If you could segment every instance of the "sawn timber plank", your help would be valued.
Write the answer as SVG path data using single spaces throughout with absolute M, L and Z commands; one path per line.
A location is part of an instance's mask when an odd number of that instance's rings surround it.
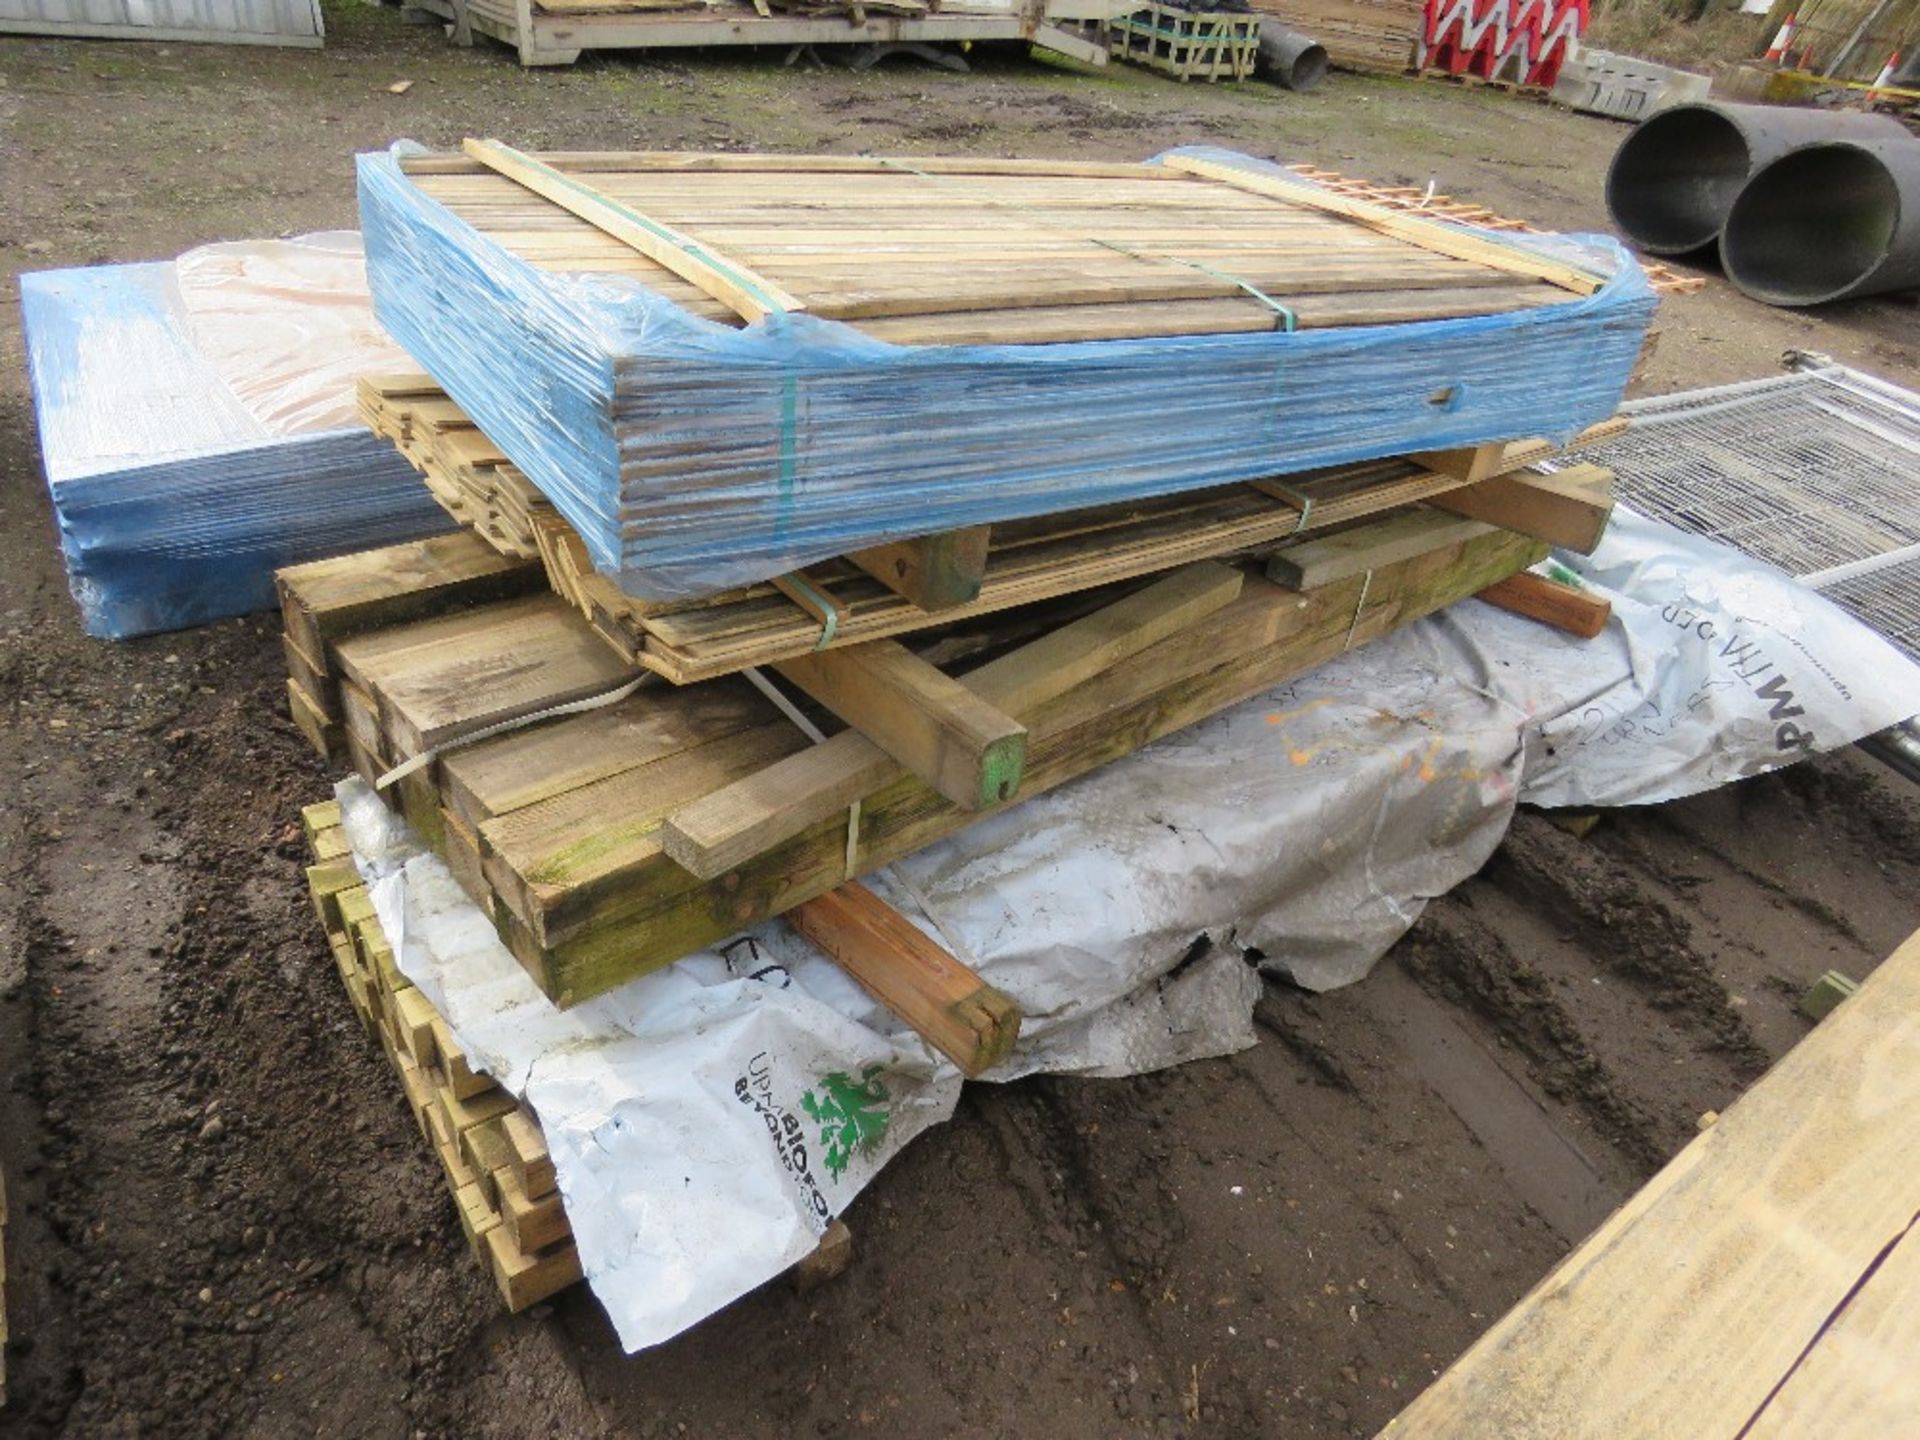
M 1039 709 L 1029 719 L 1027 793 L 1039 793 L 1447 603 L 1473 593 L 1544 556 L 1540 543 L 1499 532 L 1376 571 L 1364 592 L 1356 579 L 1302 595 L 1251 579 L 1239 598 L 1191 628 L 1134 655 Z M 598 875 L 599 894 L 582 906 L 556 893 L 535 917 L 502 916 L 502 936 L 546 994 L 567 1006 L 792 907 L 966 825 L 971 816 L 910 775 L 863 799 L 859 842 L 849 874 L 845 821 L 831 817 L 727 873 L 720 882 L 701 882 L 660 850 L 634 846 L 624 873 Z
M 674 813 L 662 828 L 662 843 L 668 854 L 695 875 L 711 879 L 901 777 L 904 769 L 866 735 L 851 729 L 707 795 Z M 1211 560 L 1186 567 L 963 676 L 960 683 L 1016 718 L 1088 680 L 1100 671 L 1186 628 L 1236 599 L 1243 585 L 1241 571 Z
M 1919 934 L 1902 944 L 1867 980 L 1488 1331 L 1385 1429 L 1390 1440 L 1608 1440 L 1628 1436 L 1851 1440 L 1907 1433 L 1920 1409 L 1915 1254 L 1920 1245 L 1920 947 Z

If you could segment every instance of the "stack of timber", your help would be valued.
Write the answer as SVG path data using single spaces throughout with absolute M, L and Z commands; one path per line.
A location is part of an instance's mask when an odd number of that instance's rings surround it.
M 580 1263 L 544 1139 L 532 1112 L 483 1074 L 472 1069 L 444 1019 L 401 972 L 349 853 L 336 802 L 307 806 L 302 818 L 314 860 L 307 873 L 310 895 L 355 1012 L 378 1041 L 397 1074 L 408 1108 L 444 1170 L 463 1231 L 493 1278 L 508 1309 L 519 1312 L 581 1279 Z
M 1493 475 L 1511 473 L 1551 456 L 1555 447 L 1539 440 L 1361 464 L 1131 504 L 1062 513 L 848 555 L 782 578 L 692 602 L 650 604 L 629 596 L 594 569 L 581 537 L 427 376 L 364 376 L 360 386 L 361 415 L 373 432 L 394 442 L 448 512 L 506 558 L 540 561 L 547 580 L 625 660 L 680 684 L 976 617 L 1173 568 L 1195 560 L 1240 553 L 1422 501 L 1445 505 L 1447 495 Z M 1623 423 L 1612 419 L 1582 433 L 1576 447 L 1616 434 Z M 317 645 L 305 651 L 310 674 L 321 668 Z
M 1199 78 L 1213 81 L 1222 78 L 1239 81 L 1252 77 L 1258 57 L 1259 17 L 1241 12 L 1191 9 L 1175 4 L 1150 3 L 1143 8 L 1116 17 L 1108 27 L 1112 55 L 1182 81 Z
M 810 936 L 844 934 L 847 915 L 807 910 L 831 894 L 848 910 L 847 882 L 959 830 L 979 815 L 1065 782 L 1447 604 L 1477 593 L 1543 557 L 1549 540 L 1591 549 L 1610 510 L 1610 475 L 1587 466 L 1553 474 L 1484 477 L 1423 504 L 1183 568 L 1006 615 L 992 625 L 986 663 L 952 674 L 891 639 L 780 658 L 770 666 L 798 702 L 847 726 L 815 744 L 745 676 L 665 685 L 610 646 L 575 608 L 546 590 L 540 564 L 500 555 L 471 534 L 281 572 L 294 705 L 316 743 L 378 783 L 437 852 L 546 995 L 567 1006 L 783 913 Z
M 353 1010 L 392 1064 L 410 1112 L 444 1170 L 460 1226 L 511 1312 L 519 1312 L 554 1295 L 582 1279 L 581 1263 L 545 1137 L 532 1110 L 472 1067 L 446 1020 L 396 966 L 394 954 L 350 854 L 337 801 L 305 806 L 301 816 L 313 861 L 307 872 L 309 893 Z M 852 1233 L 842 1220 L 833 1221 L 812 1254 L 795 1264 L 789 1277 L 804 1292 L 838 1275 L 852 1262 Z M 5 1194 L 0 1186 L 0 1234 L 5 1228 Z M 4 1311 L 0 1306 L 0 1343 L 6 1339 Z M 0 1260 L 0 1301 L 4 1298 L 4 1262 Z M 4 1368 L 0 1365 L 0 1401 L 4 1401 Z
M 1386 209 L 1410 212 L 1489 230 L 1532 235 L 1555 234 L 1522 220 L 1507 217 L 1482 205 L 1424 186 L 1392 186 L 1354 177 L 1311 163 L 1293 163 L 1286 168 L 1318 186 Z M 1695 293 L 1705 288 L 1705 276 L 1679 271 L 1665 264 L 1643 260 L 1642 266 L 1650 286 L 1660 297 Z
M 523 66 L 571 65 L 587 50 L 769 45 L 782 47 L 909 42 L 964 45 L 979 42 L 1025 42 L 1082 60 L 1096 48 L 1064 29 L 1086 22 L 1104 23 L 1123 0 L 929 0 L 843 0 L 818 6 L 777 0 L 410 0 L 413 6 L 448 21 L 456 44 L 472 44 L 478 34 L 514 47 Z
M 1398 74 L 1411 70 L 1426 26 L 1426 0 L 1250 0 L 1251 8 L 1312 36 L 1325 47 L 1331 65 L 1345 70 Z
M 707 598 L 855 551 L 941 533 L 1533 433 L 1567 435 L 1612 414 L 1639 351 L 1655 297 L 1630 259 L 1541 250 L 1308 183 L 1291 172 L 1232 157 L 1175 153 L 1150 166 L 1018 161 L 644 154 L 527 156 L 495 142 L 470 141 L 463 156 L 361 156 L 361 204 L 380 319 L 579 536 L 594 570 L 649 604 Z

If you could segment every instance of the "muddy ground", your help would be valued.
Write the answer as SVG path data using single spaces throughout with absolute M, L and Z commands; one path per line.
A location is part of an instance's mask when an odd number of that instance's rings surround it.
M 297 811 L 329 782 L 283 715 L 275 627 L 263 617 L 119 646 L 83 638 L 64 586 L 36 462 L 11 276 L 28 267 L 168 257 L 195 243 L 353 224 L 350 154 L 407 135 L 433 144 L 493 133 L 531 148 L 728 147 L 1140 157 L 1177 142 L 1208 141 L 1456 191 L 1560 229 L 1601 225 L 1599 178 L 1621 128 L 1486 92 L 1338 76 L 1317 94 L 1173 86 L 1136 72 L 1088 79 L 985 53 L 965 78 L 894 62 L 866 74 L 782 67 L 779 56 L 591 60 L 570 71 L 522 73 L 500 49 L 455 51 L 387 9 L 331 10 L 324 53 L 0 40 L 0 535 L 0 1079 L 0 1152 L 14 1205 L 7 1241 L 10 1400 L 0 1432 L 23 1435 L 1347 1436 L 1373 1433 L 1616 1203 L 1807 1030 L 1791 1002 L 1824 969 L 1863 975 L 1920 921 L 1920 803 L 1868 762 L 1845 755 L 1659 809 L 1611 814 L 1586 841 L 1526 816 L 1483 874 L 1434 906 L 1368 982 L 1321 998 L 1273 988 L 1260 1005 L 1262 1044 L 1240 1056 L 1129 1081 L 1039 1080 L 969 1089 L 954 1123 L 919 1141 L 853 1208 L 858 1261 L 834 1284 L 803 1297 L 777 1282 L 660 1350 L 626 1359 L 584 1291 L 508 1319 L 462 1246 L 448 1199 L 379 1055 L 354 1022 L 302 893 Z M 1910 384 L 1920 379 L 1913 305 L 1879 300 L 1803 317 L 1750 306 L 1717 281 L 1666 306 L 1652 389 L 1763 374 L 1785 346 L 1817 347 Z

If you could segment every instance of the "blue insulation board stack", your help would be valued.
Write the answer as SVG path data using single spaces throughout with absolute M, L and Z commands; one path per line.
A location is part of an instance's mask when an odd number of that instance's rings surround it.
M 444 532 L 452 524 L 396 449 L 359 426 L 277 437 L 253 416 L 196 348 L 178 300 L 170 263 L 35 272 L 21 276 L 23 328 L 43 463 L 72 590 L 90 635 L 118 638 L 178 629 L 274 606 L 273 571 L 287 564 Z
M 1616 411 L 1656 303 L 1640 267 L 1610 239 L 1483 233 L 1493 241 L 1574 259 L 1611 277 L 1596 293 L 1509 313 L 1403 324 L 1029 345 L 893 345 L 808 313 L 780 313 L 741 329 L 696 316 L 631 277 L 538 269 L 420 190 L 401 168 L 407 145 L 359 157 L 359 198 L 377 318 L 578 530 L 597 568 L 643 600 L 681 600 L 768 578 L 852 549 L 947 530 L 1415 452 L 1537 435 L 1563 440 Z M 1225 151 L 1193 151 L 1301 186 L 1292 172 Z

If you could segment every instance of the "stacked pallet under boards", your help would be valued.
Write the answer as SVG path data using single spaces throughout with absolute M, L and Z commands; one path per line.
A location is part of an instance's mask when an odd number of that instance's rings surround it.
M 990 527 L 974 598 L 929 612 L 846 559 L 808 568 L 801 592 L 769 582 L 681 605 L 640 602 L 595 572 L 577 533 L 427 376 L 363 377 L 360 387 L 361 416 L 374 432 L 394 441 L 450 514 L 507 557 L 541 561 L 551 588 L 572 603 L 620 655 L 679 684 L 810 654 L 822 646 L 822 615 L 808 597 L 826 598 L 835 614 L 825 648 L 837 648 L 991 613 L 1164 570 L 1199 559 L 1242 552 L 1424 500 L 1439 500 L 1487 474 L 1511 472 L 1554 453 L 1543 441 L 1499 447 L 1499 458 L 1472 469 L 1458 456 L 1428 456 L 1428 465 L 1384 460 L 1289 478 L 1283 483 L 1228 487 Z M 1588 431 L 1577 443 L 1590 443 L 1619 427 L 1612 421 Z
M 897 741 L 898 712 L 937 717 L 953 697 L 920 684 L 905 651 L 904 685 L 871 686 L 873 646 L 823 655 L 779 672 L 870 721 L 814 746 L 744 678 L 677 687 L 651 682 L 592 712 L 547 719 L 456 749 L 459 737 L 616 689 L 642 677 L 554 595 L 467 602 L 463 587 L 484 594 L 539 567 L 492 554 L 470 536 L 426 543 L 468 578 L 445 583 L 413 546 L 398 567 L 441 602 L 438 616 L 359 631 L 317 592 L 348 590 L 340 574 L 358 566 L 363 588 L 395 588 L 382 551 L 334 562 L 331 579 L 308 566 L 282 573 L 295 685 L 319 719 L 310 732 L 370 778 L 426 757 L 388 791 L 549 997 L 568 1005 L 825 894 L 854 877 L 961 829 L 1006 792 L 956 802 L 931 763 L 912 766 L 868 737 Z M 1004 709 L 1024 740 L 1018 795 L 1047 790 L 1511 574 L 1545 554 L 1545 543 L 1441 511 L 1415 511 L 1291 543 L 1269 565 L 1300 590 L 1212 561 L 1150 584 L 1188 607 L 1171 629 L 1133 611 L 1122 628 L 1113 613 L 1143 603 L 1116 586 L 1107 605 L 961 676 L 965 695 Z M 940 732 L 945 760 L 964 749 L 964 733 Z M 1570 502 L 1604 516 L 1600 487 Z
M 464 1233 L 492 1275 L 509 1310 L 521 1311 L 581 1279 L 581 1267 L 543 1136 L 533 1114 L 484 1074 L 473 1071 L 443 1018 L 399 970 L 341 831 L 339 805 L 328 802 L 307 807 L 302 816 L 315 863 L 307 870 L 311 897 L 354 1009 L 393 1065 L 413 1116 L 443 1167 Z

